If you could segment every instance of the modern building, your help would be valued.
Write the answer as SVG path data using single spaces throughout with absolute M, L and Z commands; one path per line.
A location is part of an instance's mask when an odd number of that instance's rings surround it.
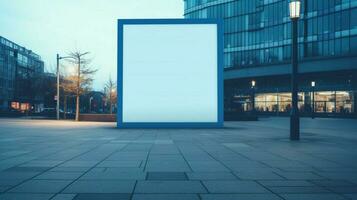
M 38 90 L 40 82 L 38 82 L 38 77 L 42 76 L 44 72 L 44 63 L 41 59 L 40 56 L 25 48 L 12 42 L 5 38 L 0 36 L 0 111 L 17 111 L 24 112 L 32 110 L 33 111 L 39 111 L 43 105 L 43 98 L 40 90 Z
M 290 80 L 291 68 L 291 21 L 289 17 L 289 0 L 185 0 L 185 18 L 218 18 L 224 20 L 225 44 L 224 56 L 225 68 L 224 76 L 225 80 L 225 111 L 229 113 L 236 113 L 254 110 L 253 104 L 256 112 L 277 115 L 288 114 L 291 106 Z M 357 0 L 301 0 L 302 8 L 298 26 L 299 34 L 299 110 L 304 115 L 339 116 L 357 116 Z M 256 86 L 251 86 L 254 80 Z

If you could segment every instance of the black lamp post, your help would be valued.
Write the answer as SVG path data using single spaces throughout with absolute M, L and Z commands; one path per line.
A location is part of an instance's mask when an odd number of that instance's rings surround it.
M 57 93 L 56 96 L 56 101 L 57 99 L 56 106 L 56 119 L 59 120 L 60 118 L 60 114 L 59 110 L 60 106 L 59 102 L 60 100 L 60 71 L 59 66 L 60 68 L 59 61 L 62 59 L 71 58 L 69 57 L 60 57 L 59 54 L 57 54 L 56 59 L 57 62 L 56 63 L 57 67 L 56 68 L 57 81 L 56 88 L 57 91 L 55 92 Z
M 315 117 L 315 85 L 316 85 L 315 81 L 313 81 L 311 82 L 312 92 L 312 119 L 316 118 Z
M 255 89 L 256 81 L 254 80 L 251 81 L 252 96 L 252 114 L 255 115 L 256 114 L 255 111 Z
M 290 18 L 292 22 L 292 43 L 291 41 L 292 47 L 291 45 L 292 51 L 292 69 L 291 80 L 292 102 L 292 106 L 290 118 L 290 140 L 299 140 L 300 138 L 300 123 L 298 105 L 298 20 L 300 16 L 300 12 L 301 2 L 298 0 L 292 0 L 289 4 Z

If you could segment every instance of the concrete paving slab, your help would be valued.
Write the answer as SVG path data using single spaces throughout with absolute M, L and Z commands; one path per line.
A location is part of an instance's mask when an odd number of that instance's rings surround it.
M 207 192 L 205 188 L 203 186 L 199 181 L 138 181 L 138 182 L 135 189 L 135 193 L 159 193 L 166 194 L 164 193 L 184 194 L 205 193 Z
M 32 194 L 16 193 L 6 193 L 4 194 L 0 194 L 0 199 L 3 200 L 48 200 L 54 195 L 52 194 L 38 194 L 30 193 Z
M 62 199 L 75 198 L 96 199 L 98 194 L 102 199 L 119 198 L 127 199 L 128 196 L 139 199 L 197 199 L 200 194 L 202 199 L 279 199 L 279 195 L 285 199 L 356 199 L 357 171 L 356 149 L 357 139 L 355 132 L 357 125 L 356 120 L 338 119 L 301 119 L 302 136 L 300 142 L 292 142 L 288 139 L 289 133 L 288 118 L 263 118 L 256 122 L 228 122 L 225 129 L 150 129 L 120 130 L 113 128 L 116 123 L 93 123 L 65 121 L 7 119 L 0 118 L 0 192 L 12 192 L 1 194 L 0 199 L 46 199 L 53 197 Z M 148 176 L 150 180 L 146 180 L 147 172 L 156 176 Z M 183 174 L 187 175 L 188 180 L 185 180 Z
M 134 194 L 132 200 L 199 200 L 199 196 L 198 195 L 184 194 Z
M 124 181 L 94 180 L 78 180 L 73 183 L 66 188 L 62 193 L 71 193 L 69 194 L 78 193 L 111 193 L 109 194 L 116 193 L 132 193 L 134 188 L 135 182 L 136 181 Z
M 64 188 L 71 183 L 71 181 L 63 180 L 30 180 L 21 184 L 10 190 L 10 192 L 19 193 L 57 193 L 61 191 Z
M 270 193 L 269 191 L 260 185 L 253 181 L 203 181 L 203 183 L 206 187 L 210 193 L 257 193 L 255 194 L 264 193 Z
M 272 194 L 202 194 L 201 197 L 202 200 L 241 200 L 239 199 L 246 200 L 282 200 L 282 198 L 280 198 L 276 195 Z

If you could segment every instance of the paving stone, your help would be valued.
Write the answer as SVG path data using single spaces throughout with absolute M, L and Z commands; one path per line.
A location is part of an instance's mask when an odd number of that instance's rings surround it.
M 10 192 L 19 193 L 57 193 L 61 191 L 64 188 L 71 183 L 71 181 L 57 180 L 29 180 L 10 190 Z
M 241 200 L 239 199 L 246 200 L 283 200 L 277 196 L 273 194 L 202 194 L 201 197 L 202 200 Z
M 107 160 L 102 162 L 96 167 L 140 167 L 140 166 L 142 162 L 143 161 L 113 161 Z
M 134 188 L 135 182 L 136 181 L 113 181 L 105 180 L 107 181 L 101 180 L 78 180 L 73 183 L 66 188 L 63 193 L 72 193 L 70 194 L 77 193 L 132 193 Z
M 344 186 L 336 187 L 328 186 L 330 187 L 325 187 L 328 189 L 336 193 L 357 193 L 357 186 Z
M 36 194 L 30 193 L 32 194 L 18 193 L 6 193 L 4 194 L 0 194 L 0 199 L 3 200 L 48 200 L 54 195 L 52 194 Z
M 281 176 L 286 178 L 286 179 L 303 180 L 312 180 L 327 179 L 325 178 L 310 172 L 275 172 Z
M 58 194 L 51 199 L 52 200 L 73 200 L 75 198 L 76 194 Z
M 141 161 L 146 160 L 147 156 L 147 154 L 146 152 L 140 153 L 127 153 L 119 152 L 118 154 L 114 154 L 108 157 L 106 160 L 110 160 L 129 161 Z
M 259 162 L 250 160 L 248 161 L 224 161 L 224 165 L 228 167 L 232 171 L 244 171 L 253 170 L 257 171 L 270 169 L 272 168 L 268 166 Z
M 342 196 L 335 194 L 282 194 L 284 195 L 280 195 L 286 200 L 344 200 L 346 199 Z
M 243 171 L 239 172 L 235 172 L 234 174 L 239 177 L 239 178 L 245 180 L 243 179 L 250 180 L 277 180 L 284 179 L 284 178 L 271 171 Z
M 23 180 L 31 178 L 39 174 L 41 172 L 16 172 L 10 171 L 12 172 L 0 172 L 0 180 Z
M 49 170 L 52 167 L 29 167 L 23 166 L 21 167 L 13 167 L 6 170 L 4 171 L 11 172 L 40 172 Z
M 59 164 L 63 162 L 64 161 L 59 161 L 47 160 L 45 161 L 38 160 L 34 161 L 31 161 L 21 165 L 19 166 L 22 167 L 49 167 L 49 168 L 54 167 Z
M 270 192 L 260 185 L 253 181 L 203 181 L 203 183 L 206 187 L 210 193 L 270 193 Z
M 145 180 L 147 174 L 141 171 L 126 171 L 108 170 L 110 171 L 104 170 L 106 171 L 91 171 L 87 173 L 80 178 L 80 180 Z
M 310 165 L 309 167 L 307 164 L 296 161 L 290 160 L 283 160 L 285 161 L 277 160 L 264 160 L 260 162 L 262 162 L 271 167 L 278 168 L 290 168 L 294 167 L 295 168 L 299 167 L 302 168 L 306 168 L 310 169 Z
M 314 186 L 314 184 L 310 182 L 301 180 L 260 180 L 262 181 L 257 181 L 261 184 L 268 187 L 280 186 L 287 187 L 299 187 Z
M 60 167 L 92 167 L 98 163 L 97 161 L 68 161 L 64 163 L 60 165 L 58 166 Z
M 89 167 L 56 167 L 51 169 L 48 171 L 59 172 L 85 172 L 89 170 L 91 168 Z
M 186 194 L 193 193 L 206 193 L 207 191 L 199 181 L 138 181 L 135 189 L 135 193 L 163 193 L 161 194 L 169 193 L 173 193 L 177 194 L 186 193 Z
M 83 173 L 79 172 L 53 172 L 49 171 L 51 172 L 46 172 L 35 177 L 34 179 L 52 180 L 74 180 L 80 177 Z
M 190 167 L 184 162 L 172 161 L 149 161 L 146 166 L 145 170 L 151 172 L 184 172 L 191 171 Z
M 155 154 L 150 154 L 148 158 L 148 161 L 178 161 L 185 162 L 184 159 L 185 158 L 181 155 L 178 155 L 174 154 L 176 155 L 169 154 L 171 155 Z
M 343 196 L 344 196 L 351 200 L 357 200 L 357 194 L 343 194 Z
M 330 187 L 347 186 L 357 186 L 357 185 L 348 181 L 342 180 L 313 180 L 309 181 L 317 185 L 326 187 Z
M 79 194 L 73 199 L 76 200 L 130 200 L 131 198 L 131 194 Z
M 173 181 L 178 180 L 188 180 L 186 174 L 182 172 L 148 172 L 147 175 L 146 180 L 171 180 Z
M 11 188 L 10 186 L 0 186 L 0 193 L 2 193 Z
M 196 172 L 229 172 L 230 170 L 228 169 L 223 165 L 217 161 L 189 161 L 189 164 L 193 171 Z
M 0 186 L 14 186 L 22 182 L 24 180 L 18 179 L 1 179 L 0 182 Z
M 352 180 L 356 180 L 357 178 L 357 174 L 352 172 L 317 172 L 317 174 L 321 176 L 326 178 L 327 179 L 335 179 Z
M 237 177 L 232 174 L 233 173 L 227 172 L 186 172 L 187 175 L 190 180 L 237 180 Z
M 89 172 L 95 171 L 100 172 L 116 173 L 120 172 L 131 173 L 145 173 L 143 168 L 129 167 L 116 167 L 114 168 L 92 168 Z
M 198 195 L 184 194 L 134 194 L 132 200 L 199 200 L 199 199 Z
M 330 193 L 330 191 L 322 187 L 316 186 L 300 187 L 292 186 L 294 187 L 289 186 L 291 187 L 269 187 L 269 189 L 275 193 L 280 194 L 286 194 L 293 193 L 291 194 L 306 193 Z

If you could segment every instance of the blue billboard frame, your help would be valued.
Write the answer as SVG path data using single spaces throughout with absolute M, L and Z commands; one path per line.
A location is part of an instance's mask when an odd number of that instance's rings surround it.
M 118 21 L 117 60 L 117 66 L 118 70 L 117 75 L 117 92 L 118 96 L 117 101 L 118 108 L 117 115 L 117 127 L 120 128 L 219 128 L 223 127 L 224 120 L 223 113 L 223 62 L 224 46 L 223 39 L 224 35 L 223 30 L 223 21 L 218 19 L 119 19 Z M 123 122 L 123 52 L 123 29 L 125 25 L 172 25 L 181 24 L 185 25 L 190 24 L 212 24 L 217 25 L 217 71 L 218 78 L 217 79 L 218 83 L 217 92 L 218 92 L 217 97 L 218 98 L 217 103 L 217 122 L 179 122 L 175 123 L 169 122 Z

